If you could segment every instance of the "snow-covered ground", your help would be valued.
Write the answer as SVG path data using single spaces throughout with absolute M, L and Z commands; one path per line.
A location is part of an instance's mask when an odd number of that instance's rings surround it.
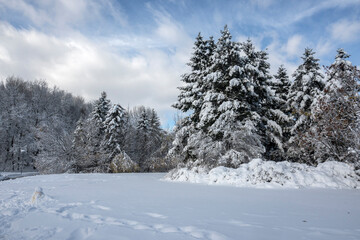
M 41 175 L 0 182 L 0 239 L 134 239 L 211 239 L 215 240 L 230 239 L 254 239 L 279 240 L 314 239 L 335 240 L 360 239 L 360 191 L 355 189 L 316 189 L 312 188 L 298 189 L 259 189 L 172 182 L 160 180 L 165 174 L 84 174 L 72 175 L 65 174 L 61 175 Z M 36 187 L 42 187 L 44 194 L 32 203 L 32 197 Z
M 360 171 L 356 172 L 354 166 L 349 164 L 332 161 L 325 162 L 320 164 L 316 167 L 309 166 L 304 164 L 287 162 L 287 161 L 282 162 L 264 161 L 260 159 L 255 159 L 250 162 L 242 165 L 236 169 L 223 167 L 219 167 L 208 170 L 202 166 L 190 168 L 182 168 L 174 169 L 166 175 L 165 179 L 172 181 L 199 183 L 214 185 L 230 185 L 239 187 L 272 188 L 322 188 L 349 189 L 360 188 Z

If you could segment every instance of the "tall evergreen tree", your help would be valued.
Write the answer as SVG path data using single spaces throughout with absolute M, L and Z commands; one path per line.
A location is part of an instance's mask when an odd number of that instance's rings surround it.
M 107 99 L 107 95 L 106 92 L 102 92 L 100 98 L 96 101 L 95 102 L 94 107 L 92 113 L 92 119 L 100 129 L 101 133 L 103 133 L 104 128 L 104 124 L 103 124 L 110 108 L 111 107 L 110 102 L 111 101 Z
M 290 85 L 290 81 L 285 68 L 282 64 L 278 70 L 277 74 L 273 76 L 275 77 L 270 82 L 270 87 L 273 92 L 273 96 L 272 101 L 268 107 L 267 114 L 269 120 L 271 120 L 269 125 L 273 126 L 274 131 L 273 132 L 274 137 L 272 139 L 275 141 L 270 141 L 270 145 L 266 152 L 266 158 L 270 160 L 280 161 L 285 159 L 286 143 L 289 138 L 289 126 L 291 119 L 290 113 L 287 106 L 287 98 L 289 91 Z
M 110 155 L 109 159 L 111 160 L 115 155 L 121 152 L 124 145 L 125 136 L 126 132 L 125 133 L 126 126 L 128 122 L 128 118 L 127 114 L 125 110 L 122 106 L 118 104 L 114 104 L 107 114 L 104 122 L 105 130 L 103 145 L 105 149 Z
M 186 112 L 190 110 L 195 111 L 192 117 L 195 122 L 198 114 L 197 106 L 201 100 L 203 93 L 202 87 L 203 85 L 203 72 L 209 64 L 209 60 L 211 52 L 210 42 L 204 40 L 200 33 L 199 33 L 197 37 L 193 48 L 194 50 L 190 62 L 186 65 L 190 66 L 191 70 L 189 73 L 183 74 L 181 79 L 186 85 L 182 87 L 179 87 L 180 93 L 178 97 L 178 101 L 173 106 L 181 111 Z
M 148 160 L 150 159 L 152 154 L 161 146 L 161 135 L 162 135 L 160 127 L 160 122 L 158 117 L 154 109 L 147 109 L 144 107 L 140 107 L 140 114 L 136 126 L 137 131 L 136 134 L 136 141 L 137 149 L 139 157 L 137 161 L 138 161 L 139 166 L 145 170 L 149 170 L 147 165 L 152 164 Z
M 272 86 L 273 90 L 275 91 L 275 95 L 280 99 L 280 102 L 281 104 L 284 109 L 285 110 L 287 99 L 288 97 L 291 84 L 290 80 L 285 67 L 282 64 L 278 69 L 277 74 L 274 75 L 275 80 L 276 80 Z
M 197 37 L 193 48 L 194 50 L 191 58 L 188 64 L 190 67 L 190 72 L 183 75 L 182 74 L 181 81 L 185 83 L 185 87 L 180 87 L 180 93 L 178 97 L 178 101 L 172 106 L 183 112 L 187 112 L 191 111 L 190 115 L 177 124 L 176 139 L 173 144 L 173 147 L 170 155 L 176 155 L 176 158 L 182 158 L 183 162 L 189 160 L 193 155 L 190 147 L 186 147 L 191 132 L 196 131 L 197 125 L 200 120 L 199 117 L 204 100 L 205 88 L 204 78 L 205 76 L 205 71 L 211 63 L 211 57 L 215 49 L 215 45 L 212 37 L 208 40 L 203 40 L 203 39 L 200 33 Z
M 283 150 L 283 143 L 282 138 L 283 131 L 277 120 L 285 114 L 279 109 L 277 109 L 279 99 L 276 96 L 272 89 L 273 81 L 269 72 L 270 66 L 268 62 L 268 54 L 264 51 L 255 51 L 255 47 L 249 39 L 248 41 L 242 44 L 242 48 L 245 55 L 243 58 L 245 64 L 243 74 L 243 79 L 246 79 L 247 86 L 251 86 L 245 96 L 246 101 L 249 107 L 249 111 L 248 112 L 251 120 L 256 128 L 255 133 L 260 136 L 260 141 L 265 148 L 265 152 L 263 152 L 263 157 L 267 159 L 280 161 Z
M 188 154 L 190 159 L 204 160 L 211 165 L 225 165 L 235 167 L 243 162 L 247 162 L 252 158 L 261 156 L 265 149 L 260 134 L 265 135 L 265 131 L 261 132 L 256 129 L 261 126 L 266 119 L 262 119 L 264 112 L 262 106 L 267 104 L 270 100 L 267 81 L 271 78 L 268 72 L 269 65 L 266 61 L 266 53 L 255 51 L 251 41 L 241 44 L 232 41 L 230 33 L 226 25 L 217 43 L 214 51 L 211 57 L 211 65 L 206 68 L 203 80 L 203 85 L 204 95 L 198 122 L 195 122 L 195 129 L 185 129 L 191 131 L 184 131 L 180 128 L 176 133 L 189 136 L 184 148 L 188 153 L 190 149 L 193 154 Z M 180 139 L 175 136 L 175 143 L 183 143 Z M 184 119 L 185 122 L 190 120 Z
M 324 87 L 324 77 L 320 72 L 319 60 L 314 57 L 315 52 L 310 48 L 306 48 L 302 58 L 303 62 L 297 69 L 293 75 L 294 81 L 291 86 L 288 98 L 288 102 L 289 109 L 292 113 L 293 122 L 289 132 L 291 136 L 289 140 L 288 158 L 292 161 L 299 161 L 306 162 L 310 164 L 314 161 L 313 157 L 314 149 L 307 147 L 303 147 L 299 146 L 302 138 L 304 137 L 304 133 L 312 126 L 312 117 L 314 105 L 316 105 L 316 97 L 321 94 Z

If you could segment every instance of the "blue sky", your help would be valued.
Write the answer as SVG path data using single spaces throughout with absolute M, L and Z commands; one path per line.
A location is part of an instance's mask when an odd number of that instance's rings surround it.
M 342 47 L 351 55 L 350 60 L 356 65 L 360 65 L 360 0 L 298 1 L 255 0 L 243 1 L 168 0 L 146 1 L 134 0 L 130 1 L 114 0 L 39 0 L 35 1 L 17 0 L 0 0 L 0 78 L 4 79 L 11 75 L 19 76 L 27 80 L 44 79 L 51 85 L 56 85 L 88 100 L 93 100 L 99 97 L 101 91 L 106 91 L 112 102 L 128 107 L 143 105 L 155 108 L 158 112 L 165 128 L 172 125 L 175 112 L 170 105 L 177 100 L 177 87 L 181 84 L 179 76 L 188 70 L 186 64 L 190 57 L 195 36 L 200 32 L 207 38 L 211 36 L 218 37 L 221 29 L 227 24 L 235 40 L 243 41 L 250 37 L 259 49 L 267 49 L 272 73 L 276 72 L 278 66 L 284 63 L 290 75 L 301 61 L 300 57 L 305 47 L 312 47 L 323 66 L 332 63 L 337 48 Z

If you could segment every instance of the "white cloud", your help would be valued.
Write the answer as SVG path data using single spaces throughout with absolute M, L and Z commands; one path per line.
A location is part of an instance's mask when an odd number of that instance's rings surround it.
M 291 16 L 292 18 L 292 23 L 301 21 L 302 19 L 311 17 L 317 13 L 327 9 L 336 8 L 343 8 L 355 5 L 360 5 L 360 1 L 358 0 L 345 0 L 347 1 L 341 0 L 329 0 L 327 1 L 320 1 L 316 2 L 312 1 L 309 2 L 311 7 L 307 8 L 304 10 L 298 12 L 295 16 Z
M 179 48 L 172 55 L 159 48 L 143 48 L 131 56 L 117 54 L 117 46 L 98 44 L 96 40 L 91 40 L 79 34 L 70 38 L 60 38 L 45 34 L 36 30 L 16 29 L 7 23 L 0 23 L 0 52 L 4 53 L 0 59 L 0 72 L 3 78 L 10 75 L 20 76 L 28 80 L 45 79 L 51 84 L 76 94 L 83 96 L 88 100 L 93 100 L 99 97 L 100 91 L 105 90 L 108 94 L 110 99 L 114 102 L 120 103 L 125 107 L 129 106 L 142 105 L 153 107 L 163 115 L 172 110 L 170 106 L 176 99 L 180 76 L 185 70 L 184 62 L 189 59 L 188 49 L 178 45 L 173 45 Z M 170 41 L 171 45 L 171 39 L 165 39 Z
M 331 54 L 335 54 L 335 52 L 331 52 L 335 49 L 334 43 L 330 40 L 329 39 L 325 40 L 320 40 L 317 44 L 315 48 L 315 49 L 317 56 L 324 56 Z
M 358 40 L 359 39 L 360 31 L 360 21 L 358 20 L 352 21 L 345 19 L 343 19 L 335 23 L 330 26 L 330 30 L 332 37 L 336 40 L 343 42 L 353 42 Z
M 59 34 L 64 34 L 71 32 L 75 29 L 85 26 L 89 24 L 93 24 L 100 26 L 107 21 L 110 15 L 118 25 L 127 26 L 127 16 L 118 3 L 113 0 L 104 0 L 100 2 L 95 0 L 39 0 L 32 2 L 24 0 L 0 0 L 0 10 L 2 10 L 3 15 L 15 15 L 23 20 L 22 22 L 26 24 L 36 28 Z
M 256 6 L 262 8 L 266 9 L 267 8 L 268 8 L 274 4 L 276 2 L 273 0 L 251 0 L 251 3 Z
M 284 48 L 284 50 L 287 54 L 287 55 L 291 57 L 294 56 L 298 56 L 300 55 L 303 48 L 303 37 L 300 35 L 296 34 L 296 35 L 291 36 L 288 40 Z
M 277 71 L 280 65 L 284 65 L 287 70 L 287 72 L 290 77 L 290 79 L 293 72 L 294 72 L 297 66 L 294 62 L 289 60 L 286 53 L 280 50 L 283 49 L 283 45 L 282 45 L 276 40 L 274 40 L 271 44 L 267 46 L 268 51 L 269 55 L 269 61 L 271 64 L 271 74 L 275 74 Z

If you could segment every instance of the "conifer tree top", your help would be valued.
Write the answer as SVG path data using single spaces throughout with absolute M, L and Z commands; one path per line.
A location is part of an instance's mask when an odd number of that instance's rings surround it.
M 319 63 L 319 59 L 318 59 L 314 57 L 315 53 L 311 48 L 306 48 L 304 53 L 302 57 L 301 57 L 303 60 L 303 64 L 299 67 L 303 66 L 304 70 L 308 72 L 309 71 L 316 71 L 320 69 Z
M 343 50 L 345 49 L 340 48 L 338 49 L 337 50 L 337 54 L 335 58 L 335 60 L 343 60 L 349 58 L 350 56 L 351 55 L 347 54 L 348 53 Z

